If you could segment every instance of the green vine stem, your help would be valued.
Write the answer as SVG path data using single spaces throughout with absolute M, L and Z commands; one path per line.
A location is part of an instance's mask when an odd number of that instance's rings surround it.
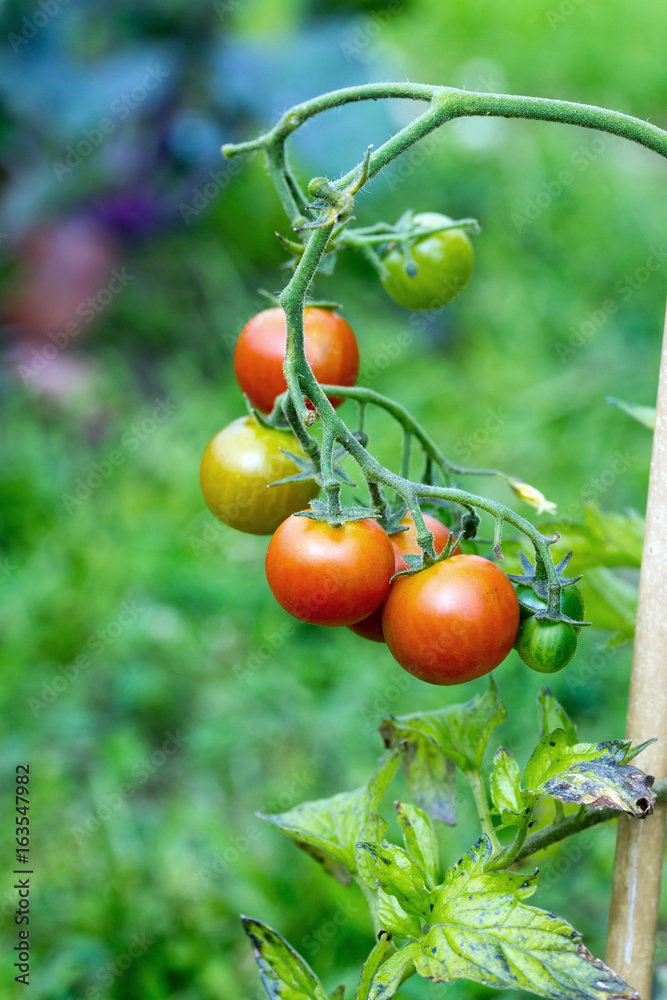
M 497 539 L 502 522 L 510 523 L 530 537 L 545 567 L 548 581 L 548 618 L 560 618 L 560 583 L 547 546 L 553 542 L 508 508 L 461 490 L 412 482 L 385 469 L 363 447 L 337 415 L 312 372 L 305 356 L 303 314 L 307 292 L 333 234 L 339 236 L 353 206 L 353 195 L 392 160 L 439 126 L 458 117 L 491 115 L 552 121 L 594 128 L 632 140 L 667 157 L 667 133 L 648 123 L 616 111 L 550 99 L 477 93 L 422 84 L 388 83 L 347 88 L 314 98 L 288 110 L 271 130 L 251 141 L 222 147 L 227 158 L 261 149 L 266 153 L 268 169 L 293 228 L 303 231 L 304 225 L 312 231 L 290 281 L 279 298 L 287 320 L 285 372 L 289 396 L 283 409 L 305 452 L 319 462 L 323 488 L 328 498 L 331 523 L 343 523 L 339 483 L 334 475 L 332 452 L 339 442 L 359 464 L 372 495 L 377 496 L 380 485 L 388 487 L 404 500 L 415 521 L 418 543 L 429 557 L 434 558 L 433 537 L 425 525 L 419 506 L 420 497 L 432 497 L 458 503 L 471 510 L 477 507 L 495 516 Z M 332 183 L 320 178 L 310 183 L 309 190 L 316 194 L 323 211 L 320 221 L 304 221 L 313 209 L 288 166 L 285 144 L 288 137 L 314 115 L 351 102 L 401 97 L 429 102 L 429 108 L 375 151 L 345 176 Z M 305 397 L 309 397 L 323 423 L 323 439 L 321 451 L 310 431 Z M 445 469 L 449 463 L 427 443 L 421 428 L 406 428 L 418 438 L 428 457 Z M 363 236 L 382 235 L 379 227 L 369 227 L 355 238 L 364 245 Z M 395 403 L 391 412 L 407 419 Z
M 322 384 L 321 388 L 326 395 L 355 400 L 361 403 L 371 404 L 386 411 L 399 423 L 405 433 L 414 437 L 419 443 L 423 451 L 440 469 L 445 477 L 454 476 L 473 476 L 498 477 L 507 482 L 517 479 L 499 470 L 468 468 L 457 465 L 448 459 L 424 429 L 403 405 L 369 388 L 358 386 L 353 387 Z
M 498 854 L 501 850 L 500 844 L 496 835 L 491 817 L 489 805 L 487 797 L 485 785 L 479 772 L 467 769 L 464 773 L 472 791 L 482 830 L 489 838 L 494 854 Z

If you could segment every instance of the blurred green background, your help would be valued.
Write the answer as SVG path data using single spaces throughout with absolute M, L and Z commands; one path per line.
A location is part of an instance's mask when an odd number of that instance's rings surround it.
M 667 127 L 662 0 L 629 5 L 620 0 L 448 4 L 438 1 L 217 0 L 213 3 L 44 2 L 3 4 L 0 42 L 1 302 L 4 326 L 0 549 L 2 855 L 7 864 L 0 896 L 0 997 L 14 997 L 13 969 L 12 780 L 16 763 L 32 766 L 32 997 L 53 1000 L 89 996 L 152 1000 L 254 1000 L 264 994 L 237 916 L 242 911 L 274 925 L 306 957 L 329 988 L 354 982 L 372 939 L 361 895 L 336 885 L 279 833 L 253 817 L 364 783 L 382 747 L 376 728 L 383 715 L 432 708 L 470 698 L 486 681 L 451 690 L 428 687 L 404 674 L 383 646 L 289 620 L 271 597 L 262 572 L 266 539 L 237 534 L 214 521 L 198 493 L 198 464 L 209 437 L 244 410 L 231 370 L 231 350 L 242 324 L 264 304 L 256 289 L 280 290 L 287 277 L 274 231 L 288 229 L 260 158 L 223 164 L 218 147 L 251 136 L 294 102 L 336 87 L 373 80 L 404 79 L 571 99 L 617 108 Z M 415 149 L 374 181 L 356 202 L 358 225 L 396 219 L 407 207 L 480 218 L 475 274 L 464 294 L 438 315 L 410 314 L 387 300 L 365 261 L 347 254 L 316 292 L 341 303 L 362 344 L 362 382 L 405 402 L 455 461 L 503 469 L 540 487 L 567 518 L 588 498 L 611 510 L 644 509 L 651 434 L 605 403 L 605 396 L 654 403 L 665 300 L 665 165 L 648 151 L 579 128 L 478 118 L 449 125 L 425 150 Z M 603 954 L 614 832 L 607 827 L 542 857 L 543 883 L 534 901 L 572 921 L 595 954 Z M 589 741 L 623 736 L 631 647 L 600 653 L 611 632 L 594 627 L 582 633 L 577 660 L 551 684 Z M 384 101 L 327 113 L 303 130 L 293 147 L 301 177 L 344 172 L 410 118 L 416 107 Z M 537 739 L 535 696 L 542 682 L 512 654 L 495 675 L 511 715 L 497 736 L 524 762 Z M 478 834 L 463 787 L 459 828 L 440 830 L 443 860 L 453 863 Z M 412 979 L 401 992 L 407 998 L 490 996 L 472 985 L 434 986 Z M 397 462 L 398 438 L 389 423 L 372 420 L 372 446 L 387 463 Z M 663 909 L 658 960 L 667 964 L 667 926 Z M 522 503 L 495 486 L 494 495 L 519 508 Z

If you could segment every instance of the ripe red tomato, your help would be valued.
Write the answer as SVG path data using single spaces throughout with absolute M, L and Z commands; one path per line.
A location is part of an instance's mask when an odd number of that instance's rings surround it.
M 519 604 L 513 587 L 505 575 L 487 559 L 473 555 L 455 555 L 413 575 L 398 577 L 393 583 L 383 611 L 383 632 L 390 652 L 407 671 L 427 682 L 440 685 L 458 684 L 488 673 L 504 660 L 515 642 L 520 622 Z
M 399 572 L 408 568 L 403 556 L 410 553 L 417 554 L 421 551 L 417 542 L 417 533 L 413 518 L 409 513 L 400 521 L 400 525 L 407 525 L 408 529 L 389 536 L 394 550 L 395 562 L 394 572 Z M 382 627 L 382 608 L 380 607 L 366 618 L 350 627 L 353 632 L 363 638 L 378 642 L 385 642 Z M 436 554 L 440 554 L 443 550 L 450 534 L 449 529 L 436 518 L 424 513 L 424 520 L 434 536 L 434 545 Z M 454 553 L 461 553 L 458 545 Z
M 275 398 L 286 390 L 287 385 L 282 371 L 286 346 L 286 319 L 282 308 L 271 308 L 254 315 L 241 332 L 234 351 L 234 369 L 239 386 L 258 410 L 268 413 L 272 410 Z M 359 348 L 354 331 L 341 316 L 331 311 L 308 306 L 304 311 L 304 327 L 306 356 L 318 382 L 350 386 L 355 384 L 359 369 Z M 344 400 L 334 397 L 331 404 L 338 406 Z
M 245 416 L 235 420 L 220 431 L 209 443 L 203 454 L 200 469 L 200 483 L 205 503 L 218 519 L 238 530 L 254 534 L 271 534 L 291 514 L 306 507 L 320 489 L 313 480 L 293 482 L 270 487 L 271 483 L 295 474 L 298 470 L 294 463 L 281 449 L 303 455 L 296 438 L 290 431 L 262 427 L 252 416 Z
M 278 603 L 293 616 L 303 621 L 326 626 L 341 626 L 350 625 L 369 615 L 382 603 L 388 591 L 395 564 L 393 547 L 386 533 L 374 519 L 347 522 L 341 527 L 333 527 L 324 522 L 294 515 L 283 522 L 273 536 L 267 551 L 265 567 L 269 586 Z

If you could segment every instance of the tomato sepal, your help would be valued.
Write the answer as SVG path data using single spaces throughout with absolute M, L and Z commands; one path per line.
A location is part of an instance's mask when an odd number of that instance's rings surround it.
M 298 455 L 281 448 L 285 455 L 291 459 L 300 471 L 293 475 L 280 480 L 270 483 L 269 486 L 275 486 L 282 485 L 286 483 L 308 480 L 314 480 L 320 487 L 323 486 L 321 475 L 312 459 L 302 455 Z M 333 470 L 337 480 L 353 488 L 357 488 L 357 484 L 353 481 L 345 470 L 334 462 Z M 334 459 L 336 456 L 336 451 L 334 451 Z
M 307 518 L 314 521 L 326 523 L 333 527 L 338 527 L 348 522 L 370 519 L 379 520 L 380 511 L 360 505 L 356 506 L 341 506 L 340 515 L 332 518 L 327 498 L 316 498 L 310 505 L 309 509 L 295 512 L 295 516 Z

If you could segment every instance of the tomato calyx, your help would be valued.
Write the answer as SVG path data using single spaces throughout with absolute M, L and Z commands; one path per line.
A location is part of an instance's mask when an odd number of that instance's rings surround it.
M 443 562 L 449 558 L 454 554 L 460 554 L 459 543 L 462 536 L 453 532 L 449 536 L 442 551 L 435 558 L 431 557 L 428 553 L 422 550 L 420 554 L 406 553 L 402 557 L 408 568 L 400 571 L 394 574 L 392 581 L 400 576 L 406 576 L 413 575 L 438 563 Z
M 272 487 L 305 480 L 314 480 L 321 488 L 323 485 L 321 473 L 314 460 L 306 456 L 292 453 L 281 448 L 280 450 L 289 457 L 300 471 L 293 475 L 268 484 Z M 347 454 L 341 446 L 336 446 L 333 451 L 333 472 L 338 481 L 356 489 L 358 485 L 353 481 L 344 468 L 337 463 Z
M 309 509 L 297 512 L 295 516 L 307 518 L 314 521 L 324 522 L 333 527 L 340 527 L 349 522 L 358 521 L 369 519 L 379 520 L 381 512 L 375 509 L 360 505 L 356 506 L 341 506 L 338 515 L 332 515 L 328 500 L 324 498 L 315 498 L 310 504 Z
M 539 600 L 548 606 L 549 600 L 549 583 L 545 566 L 542 560 L 537 558 L 534 566 L 524 553 L 520 551 L 519 556 L 524 574 L 507 574 L 508 578 L 516 585 L 529 587 Z M 550 613 L 547 607 L 536 610 L 534 606 L 523 600 L 519 593 L 518 598 L 521 609 L 527 610 L 536 621 L 548 624 L 562 622 L 578 629 L 592 623 L 573 619 L 565 614 L 560 610 L 555 613 Z M 561 591 L 568 587 L 572 586 L 582 579 L 582 575 L 567 578 L 563 575 L 572 557 L 571 549 L 562 560 L 555 567 Z M 559 596 L 559 609 L 561 603 Z

